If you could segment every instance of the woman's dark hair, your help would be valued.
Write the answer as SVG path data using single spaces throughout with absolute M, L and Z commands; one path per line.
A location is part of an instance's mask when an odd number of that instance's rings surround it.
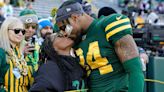
M 42 59 L 41 57 L 41 62 L 44 63 L 51 61 L 56 63 L 61 71 L 62 71 L 65 79 L 66 80 L 69 80 L 69 77 L 67 75 L 67 69 L 66 71 L 63 61 L 62 63 L 60 57 L 57 52 L 54 48 L 53 46 L 53 42 L 51 36 L 52 35 L 50 35 L 46 37 L 42 45 L 41 50 L 41 55 Z M 68 83 L 66 81 L 64 82 Z
M 79 74 L 80 70 L 79 72 L 79 68 L 80 64 L 79 66 L 78 62 L 74 61 L 74 59 L 72 59 L 66 58 L 69 60 L 63 60 L 64 56 L 58 54 L 56 50 L 54 49 L 53 44 L 54 39 L 57 37 L 57 33 L 56 35 L 51 35 L 47 36 L 43 43 L 41 49 L 41 53 L 43 54 L 41 54 L 43 62 L 45 62 L 46 59 L 48 63 L 50 61 L 51 61 L 56 63 L 61 71 L 63 75 L 65 84 L 65 88 L 64 86 L 65 89 L 69 89 L 70 84 L 72 87 L 71 83 L 72 83 L 71 79 L 73 79 L 70 77 L 74 76 L 72 74 L 72 70 L 77 70 Z M 70 67 L 72 66 L 74 67 L 69 69 L 69 67 Z M 70 64 L 71 66 L 68 65 Z M 67 62 L 68 61 L 70 62 Z

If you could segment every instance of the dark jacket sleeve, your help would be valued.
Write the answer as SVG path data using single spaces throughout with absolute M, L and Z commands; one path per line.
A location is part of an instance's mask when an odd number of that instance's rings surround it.
M 37 73 L 37 76 L 35 78 L 34 83 L 30 89 L 30 91 L 28 92 L 64 92 L 64 88 L 63 77 L 61 72 L 57 65 L 53 62 L 51 61 L 49 61 L 45 64 L 41 65 Z

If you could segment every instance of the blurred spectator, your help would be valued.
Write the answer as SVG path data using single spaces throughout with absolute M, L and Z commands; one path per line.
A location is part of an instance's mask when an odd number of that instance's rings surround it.
M 2 24 L 5 19 L 3 15 L 2 8 L 0 8 L 0 28 Z
M 157 9 L 158 13 L 164 14 L 164 6 L 162 2 L 158 4 Z
M 81 0 L 71 0 L 69 1 L 74 1 L 80 3 L 82 5 L 84 12 L 91 16 L 91 17 L 96 18 L 98 18 L 95 16 L 97 15 L 92 12 L 92 8 L 91 4 L 87 1 L 83 0 L 85 1 Z
M 26 4 L 26 8 L 29 9 L 33 9 L 33 6 L 31 2 L 29 2 Z
M 26 41 L 30 41 L 32 36 L 35 34 L 38 27 L 38 23 L 37 25 L 38 21 L 38 18 L 35 11 L 31 9 L 24 9 L 24 10 L 20 12 L 20 17 L 24 24 L 26 29 L 25 39 Z
M 19 5 L 18 0 L 10 0 L 10 4 L 14 5 L 12 6 L 15 7 L 19 6 L 18 3 Z
M 146 21 L 151 24 L 155 24 L 159 21 L 159 17 L 156 13 L 156 12 L 152 10 L 153 11 L 149 11 L 151 12 L 149 13 L 147 18 Z
M 142 0 L 140 4 L 140 8 L 143 12 L 144 10 L 144 14 L 145 13 L 149 12 L 147 11 L 150 10 L 151 6 L 150 8 L 151 5 L 149 0 L 143 0 L 143 2 Z
M 24 9 L 24 0 L 18 0 L 18 2 L 20 9 Z
M 1 25 L 5 19 L 4 16 L 4 12 L 3 14 L 2 8 L 4 4 L 3 2 L 0 2 L 0 28 L 1 26 Z
M 92 12 L 92 7 L 90 3 L 86 1 L 82 1 L 82 5 L 84 12 L 91 16 L 91 17 L 96 18 L 98 18 L 95 16 L 97 15 Z
M 148 62 L 148 56 L 143 48 L 139 47 L 138 48 L 141 60 L 142 68 L 143 71 L 146 72 L 146 65 Z
M 103 14 L 103 16 L 107 16 L 112 14 L 117 13 L 113 8 L 109 7 L 104 7 L 100 8 L 100 10 L 98 12 L 98 18 L 100 18 Z
M 31 9 L 24 9 L 24 10 L 20 12 L 20 18 L 23 22 L 25 27 L 26 32 L 25 35 L 24 45 L 25 45 L 24 51 L 24 55 L 25 55 L 28 66 L 31 70 L 31 74 L 33 78 L 35 74 L 35 72 L 36 72 L 38 68 L 39 54 L 39 49 L 40 49 L 39 45 L 37 41 L 37 36 L 35 34 L 38 27 L 38 18 L 35 11 Z M 30 82 L 32 85 L 33 81 L 32 78 Z
M 4 13 L 4 17 L 6 18 L 10 16 L 13 16 L 13 8 L 11 4 L 10 6 L 10 0 L 5 0 L 5 4 L 2 9 L 2 10 Z
M 142 70 L 145 77 L 146 79 L 146 66 L 149 61 L 149 58 L 147 54 L 143 48 L 139 47 L 138 48 L 141 61 L 142 69 Z M 146 90 L 146 81 L 144 84 L 144 92 L 148 92 Z
M 135 27 L 138 28 L 142 28 L 144 25 L 145 21 L 142 15 L 142 11 L 139 11 L 138 15 L 135 20 Z
M 48 35 L 53 33 L 53 25 L 49 19 L 40 19 L 38 22 L 39 26 L 38 33 L 39 38 L 38 41 L 39 45 L 42 45 L 42 43 L 44 40 L 47 34 Z

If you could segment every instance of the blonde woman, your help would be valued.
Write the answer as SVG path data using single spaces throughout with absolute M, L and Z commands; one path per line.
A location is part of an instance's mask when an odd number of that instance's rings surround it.
M 25 60 L 22 54 L 21 47 L 21 43 L 24 37 L 25 32 L 23 24 L 18 18 L 12 17 L 8 17 L 3 23 L 0 30 L 0 92 L 27 92 L 27 87 L 29 83 L 28 80 L 29 82 L 30 76 L 29 78 L 30 73 L 28 72 L 28 68 Z

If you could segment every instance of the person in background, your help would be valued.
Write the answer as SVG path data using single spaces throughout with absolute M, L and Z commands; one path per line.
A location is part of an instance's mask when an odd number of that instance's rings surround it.
M 157 24 L 159 21 L 159 17 L 155 11 L 153 10 L 151 10 L 148 14 L 147 18 L 146 19 L 147 22 L 151 24 Z
M 97 18 L 96 14 L 94 14 L 92 10 L 92 6 L 89 2 L 85 1 L 82 1 L 82 4 L 81 4 L 83 8 L 84 11 L 89 15 L 94 18 Z
M 10 0 L 5 0 L 5 4 L 2 9 L 2 10 L 4 13 L 4 17 L 6 18 L 12 16 L 13 16 L 13 7 L 14 6 L 10 5 Z
M 76 2 L 70 1 L 65 1 L 59 8 L 57 12 L 56 22 L 61 31 L 69 38 L 71 38 L 75 43 L 74 47 L 76 51 L 77 56 L 78 56 L 80 61 L 79 62 L 87 72 L 88 77 L 88 81 L 89 91 L 92 92 L 119 92 L 123 91 L 136 92 L 143 92 L 144 84 L 144 77 L 142 72 L 141 63 L 137 47 L 135 42 L 132 36 L 132 29 L 129 18 L 127 16 L 120 14 L 112 14 L 111 16 L 107 16 L 103 18 L 95 19 L 92 18 L 92 17 L 85 13 L 80 4 Z M 66 9 L 70 9 L 67 12 Z
M 142 15 L 142 11 L 140 10 L 137 17 L 136 16 L 135 23 L 135 27 L 140 29 L 141 28 L 144 26 L 145 21 Z
M 159 12 L 157 13 L 164 14 L 164 4 L 161 2 L 159 2 L 159 3 L 156 10 Z
M 44 19 L 40 19 L 38 22 L 39 28 L 38 29 L 38 33 L 39 39 L 38 37 L 38 42 L 41 47 L 42 43 L 47 35 L 54 33 L 53 32 L 53 25 L 49 19 L 42 18 Z
M 87 92 L 85 89 L 85 80 L 84 82 L 85 77 L 85 73 L 82 68 L 78 63 L 78 59 L 76 58 L 72 49 L 72 47 L 74 42 L 69 38 L 59 33 L 55 33 L 46 37 L 45 41 L 43 43 L 41 53 L 43 57 L 44 63 L 39 67 L 34 83 L 30 89 L 29 92 L 66 92 Z
M 24 9 L 25 5 L 25 4 L 24 0 L 18 0 L 19 7 L 22 11 Z
M 33 6 L 31 2 L 29 2 L 26 4 L 26 8 L 29 9 L 33 9 Z
M 142 68 L 142 69 L 144 73 L 145 76 L 146 68 L 146 64 L 147 64 L 149 60 L 148 56 L 143 48 L 139 47 L 138 48 L 141 60 Z
M 149 9 L 150 11 L 151 5 L 151 0 L 143 0 L 141 1 L 140 2 L 140 10 L 145 13 L 148 13 Z
M 23 54 L 22 48 L 25 48 L 20 44 L 24 41 L 23 40 L 25 33 L 25 31 L 24 26 L 20 19 L 13 17 L 8 17 L 3 23 L 0 30 L 0 92 L 28 92 L 29 81 L 30 77 L 30 72 L 29 70 Z
M 98 14 L 98 18 L 100 18 L 102 16 L 109 16 L 109 15 L 117 13 L 113 8 L 109 7 L 103 7 L 99 9 Z
M 2 24 L 4 20 L 5 20 L 3 11 L 2 10 L 3 4 L 0 4 L 0 28 Z
M 36 31 L 38 27 L 38 18 L 35 11 L 30 9 L 24 9 L 24 10 L 20 12 L 20 18 L 23 22 L 25 27 L 26 32 L 25 35 L 24 46 L 25 44 L 24 52 L 25 58 L 31 73 L 31 77 L 32 75 L 30 83 L 31 85 L 33 82 L 33 78 L 35 75 L 36 70 L 37 72 L 38 67 L 39 55 L 39 51 L 40 47 L 38 42 L 37 41 L 38 38 L 37 37 L 35 34 L 36 34 Z
M 140 57 L 142 66 L 142 70 L 145 78 L 147 77 L 146 74 L 147 76 L 146 67 L 147 63 L 149 62 L 149 58 L 146 52 L 143 48 L 139 47 L 138 48 Z M 146 90 L 146 81 L 144 84 L 144 92 L 148 92 Z

